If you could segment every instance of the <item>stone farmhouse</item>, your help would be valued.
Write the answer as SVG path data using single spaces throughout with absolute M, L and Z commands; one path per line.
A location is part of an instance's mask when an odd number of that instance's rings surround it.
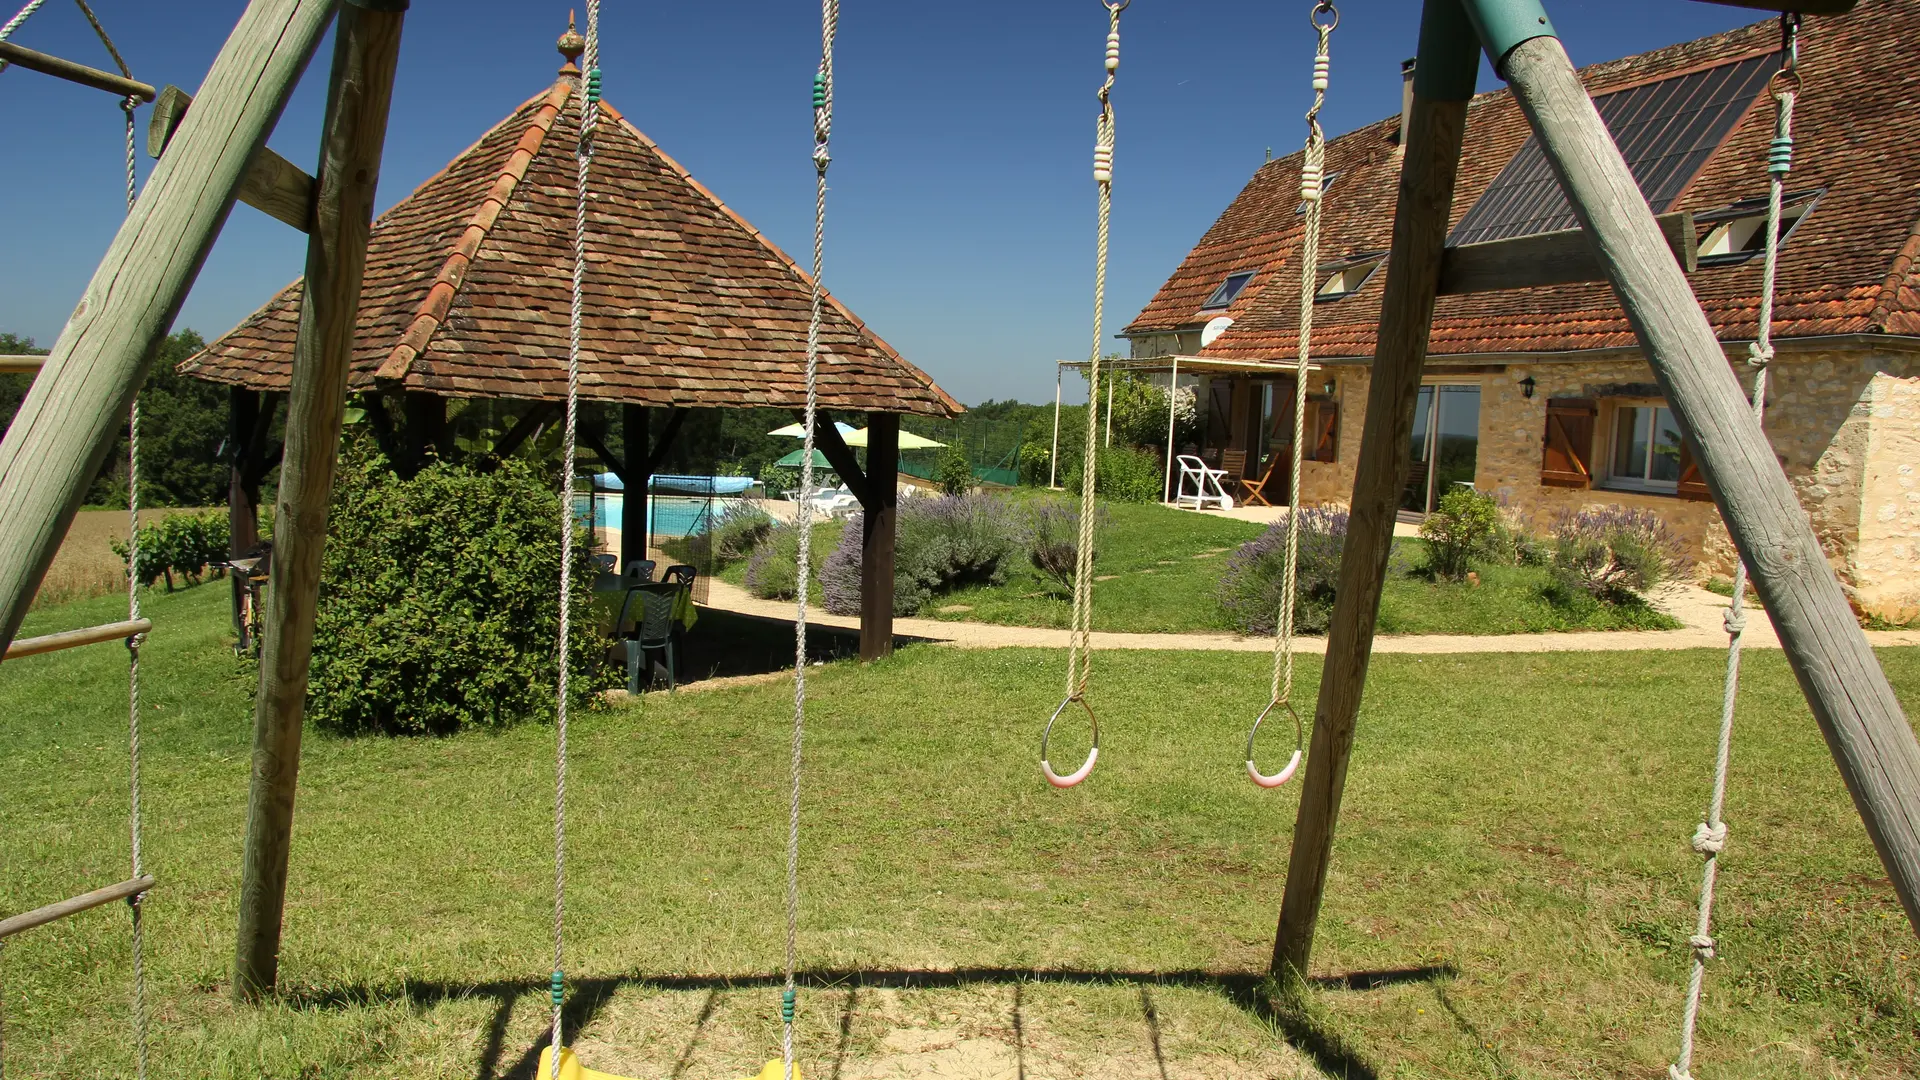
M 1863 0 L 1851 15 L 1808 19 L 1801 38 L 1803 86 L 1794 118 L 1795 153 L 1785 208 L 1767 432 L 1858 611 L 1900 622 L 1920 616 L 1920 151 L 1920 5 L 1907 0 Z M 1621 309 L 1604 283 L 1442 296 L 1437 307 L 1403 511 L 1422 516 L 1451 485 L 1468 483 L 1497 497 L 1538 529 L 1568 510 L 1611 505 L 1653 510 L 1693 546 L 1703 569 L 1726 573 L 1734 556 L 1723 525 Z M 1778 67 L 1779 27 L 1768 22 L 1583 69 L 1582 75 L 1656 213 L 1664 217 L 1697 295 L 1745 384 L 1757 325 L 1773 100 L 1766 87 Z M 1241 478 L 1271 475 L 1265 497 L 1283 498 L 1292 439 L 1292 378 L 1238 365 L 1290 363 L 1297 347 L 1302 219 L 1298 154 L 1262 166 L 1125 332 L 1134 359 L 1178 358 L 1197 378 L 1206 436 L 1196 451 Z M 1323 233 L 1316 289 L 1304 502 L 1343 502 L 1351 491 L 1391 237 L 1401 121 L 1397 116 L 1330 141 Z M 1482 93 L 1471 106 L 1449 243 L 1461 245 L 1577 227 L 1510 93 Z

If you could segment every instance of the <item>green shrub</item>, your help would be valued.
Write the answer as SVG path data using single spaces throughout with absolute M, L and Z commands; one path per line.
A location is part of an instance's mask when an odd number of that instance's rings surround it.
M 466 728 L 497 728 L 554 715 L 559 600 L 559 497 L 547 477 L 513 458 L 486 473 L 437 462 L 402 480 L 379 455 L 354 448 L 343 457 L 332 501 L 311 673 L 309 714 L 318 726 L 338 733 L 447 734 Z M 591 616 L 595 575 L 591 534 L 581 528 L 574 545 L 570 692 L 577 707 L 618 680 Z
M 1035 442 L 1025 442 L 1018 449 L 1018 469 L 1021 485 L 1045 487 L 1049 482 L 1051 454 L 1050 444 Z
M 936 469 L 936 481 L 944 495 L 957 496 L 965 494 L 974 484 L 974 476 L 971 465 L 963 448 L 957 445 L 949 445 L 942 450 Z
M 1618 604 L 1644 603 L 1644 594 L 1685 570 L 1689 563 L 1683 542 L 1653 512 L 1609 506 L 1605 509 L 1562 514 L 1553 527 L 1555 545 L 1550 567 L 1557 587 L 1565 592 L 1585 595 L 1603 603 Z
M 141 525 L 139 531 L 139 564 L 135 569 L 136 578 L 142 586 L 149 586 L 164 577 L 167 591 L 174 591 L 176 573 L 189 584 L 198 584 L 210 567 L 221 566 L 230 556 L 230 528 L 225 512 L 209 511 L 197 514 L 173 514 Z M 115 539 L 110 544 L 124 564 L 130 558 L 126 541 Z
M 1507 566 L 1544 567 L 1550 562 L 1553 550 L 1551 541 L 1531 531 L 1517 515 L 1503 508 L 1497 518 L 1493 531 L 1488 537 L 1483 547 L 1484 557 L 1487 561 Z
M 1164 493 L 1164 478 L 1157 456 L 1150 452 L 1115 446 L 1103 449 L 1097 458 L 1095 484 L 1097 494 L 1117 502 L 1132 503 L 1149 503 L 1158 501 Z M 1082 474 L 1078 463 L 1065 481 L 1066 490 L 1077 492 L 1082 482 Z
M 797 484 L 798 470 L 779 466 L 769 463 L 758 469 L 757 478 L 768 498 L 785 498 Z
M 1030 562 L 1049 587 L 1070 593 L 1075 582 L 1079 549 L 1079 530 L 1081 517 L 1077 503 L 1062 497 L 1035 498 L 1028 503 L 1024 531 Z M 1100 537 L 1110 525 L 1110 516 L 1104 507 L 1095 505 L 1094 522 L 1096 558 Z
M 1465 577 L 1474 558 L 1483 557 L 1499 523 L 1499 509 L 1493 497 L 1467 488 L 1454 488 L 1442 496 L 1437 507 L 1420 525 L 1419 533 L 1427 542 L 1428 560 L 1425 569 L 1438 579 L 1457 581 Z

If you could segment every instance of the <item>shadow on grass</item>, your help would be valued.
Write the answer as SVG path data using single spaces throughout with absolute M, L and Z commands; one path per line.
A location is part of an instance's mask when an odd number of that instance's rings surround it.
M 798 984 L 813 989 L 848 990 L 834 1064 L 824 1075 L 837 1078 L 851 1041 L 854 1006 L 859 989 L 945 989 L 981 985 L 1014 986 L 1013 1027 L 1019 1075 L 1025 1074 L 1022 986 L 1030 983 L 1139 986 L 1144 1019 L 1160 1071 L 1166 1072 L 1159 1039 L 1159 1015 L 1151 994 L 1152 987 L 1180 987 L 1214 991 L 1273 1029 L 1325 1074 L 1355 1080 L 1374 1080 L 1379 1072 L 1358 1049 L 1331 1028 L 1305 994 L 1287 994 L 1266 974 L 1188 970 L 1162 972 L 980 967 L 945 970 L 854 969 L 807 971 L 797 974 Z M 523 995 L 544 1002 L 548 985 L 539 979 L 470 984 L 410 981 L 394 986 L 364 985 L 286 993 L 280 999 L 293 1008 L 322 1009 L 376 1006 L 404 1002 L 414 1009 L 479 997 L 497 1001 L 480 1058 L 477 1080 L 535 1080 L 537 1060 L 549 1037 L 545 1035 L 508 1063 L 506 1041 L 511 1014 Z M 785 979 L 776 973 L 733 976 L 623 976 L 572 980 L 563 1013 L 564 1030 L 577 1034 L 592 1023 L 619 989 L 644 988 L 660 991 L 707 991 L 707 998 L 671 1075 L 680 1076 L 691 1060 L 722 991 L 782 987 Z M 1449 965 L 1353 972 L 1312 978 L 1306 985 L 1320 991 L 1364 991 L 1450 979 L 1457 972 Z

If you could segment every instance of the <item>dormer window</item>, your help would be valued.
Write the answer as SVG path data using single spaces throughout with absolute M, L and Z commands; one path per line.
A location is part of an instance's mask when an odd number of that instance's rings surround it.
M 1318 267 L 1319 274 L 1326 275 L 1315 296 L 1315 303 L 1331 302 L 1360 291 L 1384 262 L 1386 252 L 1374 252 Z
M 1765 247 L 1768 200 L 1765 196 L 1741 200 L 1723 209 L 1696 215 L 1696 221 L 1710 226 L 1698 245 L 1698 264 L 1703 267 L 1736 265 L 1747 261 L 1762 253 Z M 1818 189 L 1783 196 L 1779 243 L 1783 246 L 1801 221 L 1814 207 L 1825 189 Z
M 1248 285 L 1255 273 L 1251 271 L 1230 274 L 1210 296 L 1200 310 L 1216 310 L 1228 308 Z

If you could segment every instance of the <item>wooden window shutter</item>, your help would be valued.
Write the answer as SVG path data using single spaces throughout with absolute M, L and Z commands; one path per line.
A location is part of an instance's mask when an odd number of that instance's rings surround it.
M 1597 407 L 1591 399 L 1558 398 L 1548 400 L 1540 483 L 1551 486 L 1589 488 L 1594 483 L 1591 465 Z
M 1680 457 L 1680 474 L 1678 479 L 1677 494 L 1682 498 L 1705 501 L 1711 501 L 1711 494 L 1705 483 L 1699 464 L 1692 451 L 1690 439 L 1683 439 Z
M 1308 402 L 1307 430 L 1311 441 L 1307 446 L 1304 460 L 1332 463 L 1337 461 L 1338 403 L 1330 400 Z

